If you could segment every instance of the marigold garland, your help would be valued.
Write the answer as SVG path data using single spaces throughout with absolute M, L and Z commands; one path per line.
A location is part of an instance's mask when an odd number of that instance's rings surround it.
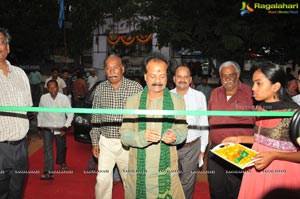
M 119 35 L 119 36 L 115 34 L 109 34 L 107 38 L 108 43 L 113 46 L 118 44 L 121 39 L 122 43 L 126 46 L 129 46 L 133 44 L 136 39 L 137 41 L 137 42 L 143 45 L 144 45 L 149 42 L 152 38 L 152 34 L 151 33 L 147 35 L 139 35 L 133 36 Z
M 129 46 L 132 45 L 135 40 L 135 37 L 134 36 L 130 36 L 122 35 L 124 36 L 120 36 L 122 42 L 125 46 Z
M 139 43 L 144 45 L 145 44 L 149 42 L 152 38 L 152 34 L 151 33 L 147 35 L 136 35 L 136 38 Z
M 118 35 L 114 34 L 109 34 L 107 38 L 108 43 L 111 45 L 115 45 L 120 41 L 120 37 Z

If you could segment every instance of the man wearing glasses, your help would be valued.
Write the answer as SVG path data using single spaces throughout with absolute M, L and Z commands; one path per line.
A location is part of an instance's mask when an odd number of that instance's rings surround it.
M 26 178 L 26 172 L 28 168 L 27 150 L 26 139 L 26 135 L 29 129 L 29 122 L 25 112 L 13 112 L 1 111 L 0 114 L 0 189 L 0 198 L 18 199 L 23 197 L 24 186 Z M 25 72 L 20 68 L 13 65 L 6 59 L 10 51 L 10 45 L 11 37 L 8 31 L 4 28 L 0 28 L 0 102 L 0 106 L 32 106 L 32 101 L 29 81 Z

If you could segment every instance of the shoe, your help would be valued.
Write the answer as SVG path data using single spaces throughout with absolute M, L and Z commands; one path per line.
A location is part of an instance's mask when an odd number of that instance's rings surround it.
M 88 168 L 88 172 L 96 172 L 96 169 L 94 168 Z
M 62 171 L 66 171 L 68 169 L 66 164 L 61 164 L 61 169 Z
M 46 173 L 44 174 L 41 176 L 40 175 L 40 180 L 53 180 L 54 178 L 53 179 L 53 174 Z

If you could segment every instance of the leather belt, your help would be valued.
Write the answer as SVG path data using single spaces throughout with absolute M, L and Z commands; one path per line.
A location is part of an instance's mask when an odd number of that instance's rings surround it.
M 188 129 L 197 130 L 207 130 L 210 128 L 207 126 L 202 126 L 192 125 L 188 125 Z
M 23 139 L 15 141 L 6 141 L 0 142 L 1 143 L 12 145 L 17 145 L 24 141 L 25 139 L 24 137 Z
M 192 125 L 188 125 L 188 129 L 199 130 L 201 130 L 201 127 L 200 126 Z
M 186 147 L 191 146 L 197 142 L 200 138 L 199 136 L 198 138 L 197 138 L 194 140 L 190 142 L 186 143 L 185 143 L 183 147 Z

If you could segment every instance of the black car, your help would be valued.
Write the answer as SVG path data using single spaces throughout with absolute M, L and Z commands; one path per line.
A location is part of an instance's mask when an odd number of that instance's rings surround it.
M 76 113 L 74 117 L 73 125 L 74 129 L 74 137 L 76 141 L 81 142 L 87 143 L 91 143 L 91 141 L 90 134 L 89 134 L 92 127 L 91 122 L 91 114 L 86 114 Z M 92 108 L 92 104 L 96 88 L 99 84 L 101 82 L 99 81 L 91 88 L 84 102 L 83 107 L 79 107 L 82 108 Z

